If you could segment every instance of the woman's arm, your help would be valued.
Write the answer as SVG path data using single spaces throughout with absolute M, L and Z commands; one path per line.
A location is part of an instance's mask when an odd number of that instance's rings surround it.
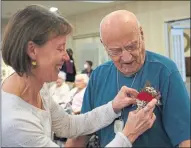
M 53 106 L 51 111 L 52 123 L 52 128 L 58 137 L 62 137 L 73 138 L 77 137 L 81 135 L 86 135 L 94 132 L 112 123 L 115 118 L 119 117 L 120 114 L 116 114 L 113 109 L 112 106 L 112 102 L 110 102 L 107 104 L 97 108 L 85 114 L 75 115 L 70 115 L 65 112 L 62 107 L 53 102 L 52 104 Z
M 119 132 L 115 135 L 115 138 L 107 145 L 105 146 L 108 147 L 130 147 L 128 148 L 132 147 L 132 145 L 130 141 L 128 139 L 123 133 Z
M 139 110 L 132 111 L 129 113 L 127 121 L 125 127 L 122 132 L 116 134 L 115 138 L 105 147 L 132 147 L 132 143 L 143 133 L 150 128 L 151 128 L 156 118 L 156 117 L 153 113 L 153 111 L 158 100 L 154 99 L 152 101 L 148 103 L 146 107 L 138 111 Z M 68 147 L 75 147 L 77 144 L 78 146 L 79 147 L 84 147 L 86 146 L 88 141 L 88 137 L 86 136 L 82 136 L 75 139 L 71 139 L 67 140 L 66 145 Z
M 116 114 L 117 112 L 121 112 L 119 111 L 126 106 L 127 106 L 136 102 L 134 98 L 127 97 L 127 93 L 129 93 L 133 95 L 131 96 L 136 96 L 137 95 L 137 91 L 133 89 L 125 87 L 122 87 L 118 94 L 114 99 L 113 102 L 110 102 L 89 112 L 85 114 L 77 115 L 69 115 L 58 105 L 53 101 L 51 101 L 51 105 L 50 109 L 52 121 L 52 128 L 58 137 L 62 137 L 73 138 L 84 135 L 90 134 L 112 123 L 114 119 L 120 116 L 120 114 Z

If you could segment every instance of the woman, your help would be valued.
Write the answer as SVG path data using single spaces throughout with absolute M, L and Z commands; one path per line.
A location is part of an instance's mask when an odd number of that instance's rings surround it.
M 138 92 L 136 90 L 125 87 L 123 87 L 113 101 L 86 114 L 72 116 L 65 113 L 61 106 L 55 103 L 50 97 L 46 82 L 56 81 L 60 70 L 64 62 L 68 60 L 68 56 L 65 47 L 67 35 L 71 33 L 72 29 L 70 24 L 65 19 L 58 15 L 50 12 L 44 7 L 35 5 L 31 5 L 22 10 L 18 11 L 10 20 L 6 26 L 2 44 L 2 54 L 4 62 L 16 71 L 6 79 L 2 85 L 2 147 L 58 147 L 51 139 L 52 137 L 52 130 L 57 136 L 61 137 L 72 138 L 92 133 L 113 122 L 114 119 L 118 117 L 122 108 L 131 104 L 135 104 L 135 98 Z M 123 131 L 116 135 L 115 139 L 109 144 L 116 147 L 115 142 L 117 141 L 119 147 L 122 146 L 129 146 L 131 142 L 146 130 L 150 128 L 155 120 L 155 116 L 152 113 L 156 103 L 155 99 L 145 110 L 141 110 L 137 113 L 131 114 Z M 132 98 L 126 96 L 130 94 Z
M 76 74 L 75 81 L 75 88 L 74 88 L 70 91 L 70 95 L 72 104 L 72 110 L 74 114 L 79 114 L 81 110 L 83 99 L 84 95 L 89 79 L 89 77 L 85 74 L 78 74 L 77 76 Z
M 66 75 L 64 72 L 60 71 L 58 75 L 58 77 L 55 83 L 51 85 L 53 86 L 50 87 L 50 95 L 54 100 L 57 104 L 65 103 L 64 102 L 65 100 L 64 99 L 70 91 L 70 90 L 69 86 L 65 83 Z

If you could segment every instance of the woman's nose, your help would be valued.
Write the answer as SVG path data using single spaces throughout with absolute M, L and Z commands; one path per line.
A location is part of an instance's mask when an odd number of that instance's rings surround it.
M 70 59 L 69 55 L 66 53 L 63 55 L 63 60 L 65 61 L 69 61 Z

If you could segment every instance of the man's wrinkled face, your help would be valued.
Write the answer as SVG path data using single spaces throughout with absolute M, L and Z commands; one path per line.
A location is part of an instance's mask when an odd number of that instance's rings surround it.
M 105 47 L 108 54 L 113 61 L 118 70 L 121 72 L 125 75 L 131 75 L 137 72 L 142 66 L 144 62 L 145 53 L 145 49 L 142 35 L 143 35 L 139 30 L 138 32 L 134 32 L 134 34 L 129 35 L 125 36 L 123 32 L 120 34 L 122 35 L 118 34 L 118 40 L 116 37 L 116 40 L 112 39 L 113 40 L 107 39 L 107 41 L 113 41 L 111 42 L 103 43 Z

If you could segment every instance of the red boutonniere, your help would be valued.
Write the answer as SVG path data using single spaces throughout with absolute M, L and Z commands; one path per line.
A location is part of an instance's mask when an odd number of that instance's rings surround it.
M 153 99 L 155 98 L 159 100 L 158 101 L 157 105 L 160 105 L 160 100 L 159 102 L 160 97 L 160 93 L 153 88 L 150 83 L 151 82 L 146 82 L 145 86 L 144 87 L 139 93 L 137 96 L 136 102 L 137 102 L 138 109 L 144 108 L 148 102 L 149 102 Z

